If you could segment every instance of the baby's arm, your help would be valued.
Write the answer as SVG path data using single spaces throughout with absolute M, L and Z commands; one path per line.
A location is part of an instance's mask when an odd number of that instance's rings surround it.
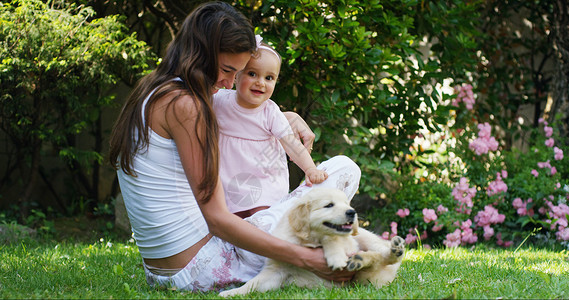
M 299 166 L 304 172 L 306 176 L 306 184 L 310 186 L 315 183 L 320 183 L 327 179 L 328 175 L 325 171 L 317 169 L 308 151 L 304 146 L 299 140 L 295 138 L 294 134 L 291 134 L 284 137 L 279 140 L 285 151 L 289 156 L 293 162 Z

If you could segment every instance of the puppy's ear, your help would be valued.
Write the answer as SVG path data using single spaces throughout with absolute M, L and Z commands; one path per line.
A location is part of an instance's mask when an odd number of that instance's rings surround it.
M 354 221 L 354 222 L 352 226 L 352 236 L 354 236 L 358 235 L 359 221 L 357 215 L 357 213 Z
M 310 234 L 309 216 L 310 212 L 310 206 L 307 201 L 303 201 L 298 204 L 289 212 L 288 217 L 289 223 L 295 235 L 302 240 L 307 240 Z

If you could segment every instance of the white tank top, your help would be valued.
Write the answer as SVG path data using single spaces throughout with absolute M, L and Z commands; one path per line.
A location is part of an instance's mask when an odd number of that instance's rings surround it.
M 149 147 L 138 152 L 133 159 L 133 170 L 137 177 L 126 175 L 120 168 L 117 172 L 120 187 L 130 221 L 134 238 L 143 258 L 165 258 L 179 253 L 195 244 L 209 233 L 207 224 L 200 210 L 183 169 L 174 140 L 162 137 L 149 128 Z M 142 111 L 143 113 L 147 102 L 154 91 L 144 100 Z

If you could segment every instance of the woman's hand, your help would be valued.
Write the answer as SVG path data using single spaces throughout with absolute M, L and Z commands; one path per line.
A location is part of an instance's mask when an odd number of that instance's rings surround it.
M 348 271 L 345 269 L 335 271 L 329 268 L 325 258 L 322 248 L 307 248 L 306 254 L 307 253 L 304 260 L 305 264 L 305 268 L 320 277 L 327 280 L 341 283 L 352 280 L 354 275 L 355 275 L 355 271 Z
M 293 112 L 283 112 L 288 121 L 292 129 L 296 139 L 301 140 L 305 148 L 310 152 L 312 151 L 313 143 L 315 139 L 315 135 L 314 133 L 307 124 L 297 113 Z

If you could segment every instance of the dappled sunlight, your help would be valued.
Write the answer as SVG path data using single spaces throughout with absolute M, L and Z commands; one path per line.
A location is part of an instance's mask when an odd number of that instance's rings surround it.
M 413 263 L 413 266 L 420 264 L 440 262 L 439 267 L 453 269 L 456 267 L 464 269 L 474 268 L 475 269 L 488 268 L 499 269 L 509 271 L 541 273 L 558 276 L 569 274 L 569 254 L 565 250 L 558 252 L 545 250 L 527 249 L 517 251 L 488 249 L 484 250 L 477 249 L 471 250 L 460 247 L 455 248 L 441 249 L 424 251 L 411 249 L 405 255 L 402 267 L 407 263 Z
M 569 257 L 566 251 L 555 252 L 550 250 L 532 249 L 524 249 L 517 251 L 510 250 L 456 247 L 443 249 L 423 250 L 412 249 L 407 252 L 402 264 L 398 277 L 391 285 L 413 286 L 414 291 L 406 293 L 405 298 L 425 298 L 425 290 L 434 290 L 435 295 L 430 297 L 438 298 L 550 298 L 546 295 L 566 295 L 566 287 L 568 283 Z

